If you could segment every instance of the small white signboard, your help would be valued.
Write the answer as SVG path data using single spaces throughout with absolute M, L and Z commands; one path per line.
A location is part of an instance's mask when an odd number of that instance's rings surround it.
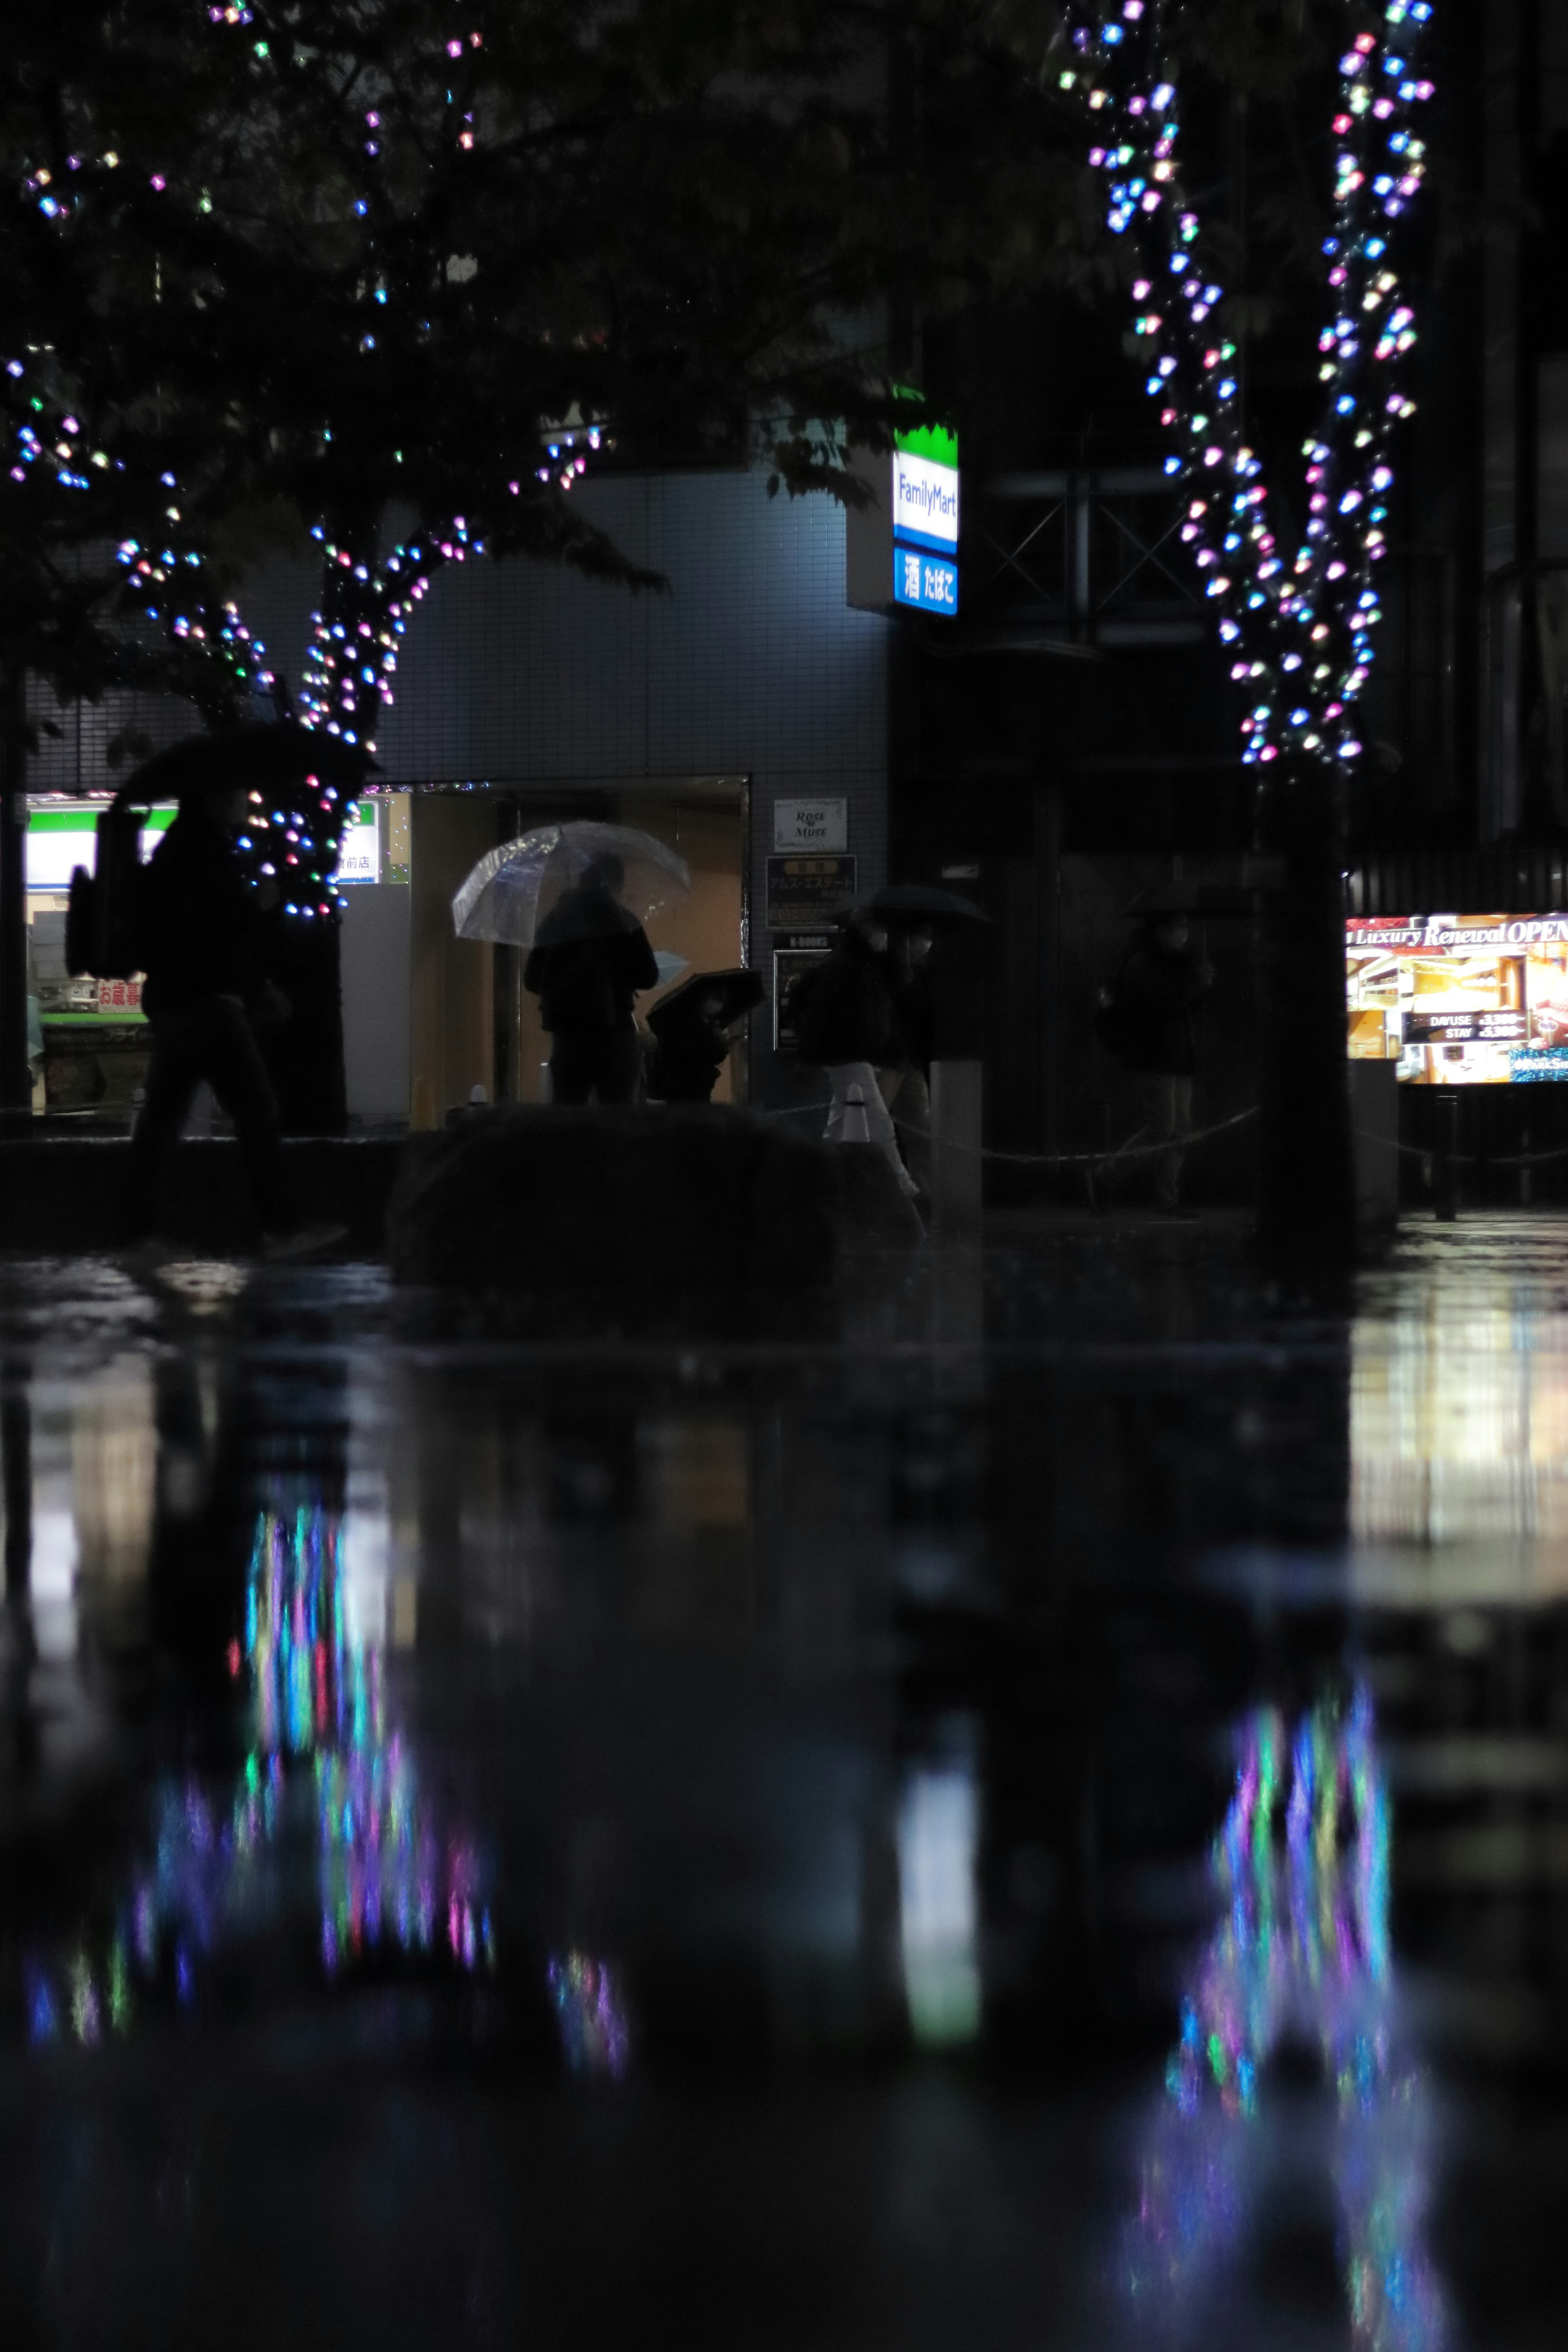
M 848 797 L 825 798 L 783 798 L 774 801 L 774 853 L 812 851 L 835 855 L 848 851 Z

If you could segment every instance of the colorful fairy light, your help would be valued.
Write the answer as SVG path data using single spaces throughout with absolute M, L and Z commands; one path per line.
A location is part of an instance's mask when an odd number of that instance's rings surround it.
M 1084 98 L 1094 124 L 1089 163 L 1109 178 L 1108 226 L 1136 243 L 1143 269 L 1134 284 L 1134 330 L 1146 353 L 1145 390 L 1180 446 L 1164 469 L 1189 488 L 1182 532 L 1215 604 L 1234 683 L 1247 690 L 1243 761 L 1268 764 L 1290 751 L 1350 762 L 1361 753 L 1350 709 L 1366 683 L 1381 608 L 1375 573 L 1386 554 L 1392 429 L 1416 408 L 1401 386 L 1401 364 L 1416 340 L 1413 312 L 1388 262 L 1389 231 L 1418 193 L 1427 169 L 1416 110 L 1433 95 L 1416 60 L 1432 11 L 1428 0 L 1386 0 L 1379 30 L 1359 32 L 1340 59 L 1333 233 L 1323 247 L 1336 316 L 1318 339 L 1325 420 L 1305 445 L 1309 522 L 1292 560 L 1270 530 L 1260 461 L 1243 441 L 1237 347 L 1215 323 L 1225 293 L 1198 262 L 1199 221 L 1181 191 L 1177 86 L 1162 54 L 1157 14 L 1139 0 L 1124 0 L 1121 8 L 1071 32 L 1075 61 L 1058 82 Z

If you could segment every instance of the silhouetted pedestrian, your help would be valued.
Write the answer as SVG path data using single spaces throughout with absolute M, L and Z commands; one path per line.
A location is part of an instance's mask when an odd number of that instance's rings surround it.
M 256 1025 L 287 1018 L 289 1007 L 261 971 L 266 914 L 279 902 L 276 881 L 253 887 L 243 873 L 235 843 L 249 805 L 246 787 L 220 777 L 193 781 L 181 796 L 178 814 L 141 878 L 137 920 L 145 977 L 143 1006 L 152 1034 L 143 1106 L 133 1132 L 122 1234 L 130 1242 L 144 1238 L 154 1230 L 162 1180 L 197 1090 L 204 1080 L 233 1119 L 256 1214 L 275 1251 L 328 1237 L 326 1229 L 307 1234 L 282 1173 L 278 1104 L 256 1041 Z
M 655 1052 L 651 1083 L 661 1099 L 668 1103 L 708 1103 L 729 1051 L 730 1039 L 725 1024 L 726 994 L 721 987 L 706 991 L 684 991 L 679 1003 L 671 1006 L 669 1017 L 657 1024 Z
M 864 1113 L 867 1135 L 887 1158 L 906 1197 L 919 1191 L 900 1156 L 896 1134 L 877 1078 L 894 1053 L 894 1017 L 885 963 L 889 935 L 883 919 L 859 910 L 846 920 L 831 953 L 817 967 L 800 975 L 792 987 L 789 1012 L 801 1059 L 824 1066 L 831 1094 L 823 1139 L 843 1140 L 856 1097 Z
M 660 985 L 657 964 L 643 927 L 620 899 L 625 871 L 620 856 L 606 852 L 591 860 L 580 882 L 565 891 L 540 923 L 524 971 L 524 986 L 540 997 L 542 1024 L 553 1038 L 550 1064 L 552 1100 L 559 1104 L 629 1104 L 639 1096 L 643 1050 L 632 1012 L 635 995 Z
M 1168 1213 L 1177 1213 L 1186 1142 L 1191 1131 L 1196 1050 L 1193 1009 L 1212 983 L 1213 971 L 1191 945 L 1186 915 L 1171 912 L 1145 917 L 1124 960 L 1103 1020 L 1103 1033 L 1126 1067 L 1143 1079 L 1143 1132 L 1159 1147 L 1155 1157 L 1155 1203 Z

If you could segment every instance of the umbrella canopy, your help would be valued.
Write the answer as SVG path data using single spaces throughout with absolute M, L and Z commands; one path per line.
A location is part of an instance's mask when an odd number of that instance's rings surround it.
M 192 736 L 152 756 L 136 770 L 116 797 L 126 805 L 176 800 L 221 785 L 264 789 L 317 775 L 339 788 L 360 789 L 377 764 L 365 752 L 328 734 L 290 722 L 247 725 Z
M 617 901 L 639 922 L 667 904 L 690 894 L 690 875 L 685 861 L 660 841 L 633 828 L 588 819 L 541 826 L 490 852 L 475 866 L 453 899 L 454 928 L 459 937 L 532 948 L 540 922 L 607 861 L 618 861 L 622 878 L 612 886 Z M 580 895 L 602 898 L 603 890 Z M 570 935 L 558 924 L 557 936 Z M 570 926 L 570 907 L 562 915 Z
M 936 886 L 911 884 L 886 886 L 876 892 L 863 910 L 894 924 L 937 929 L 987 924 L 990 919 L 973 902 L 961 895 Z
M 699 1000 L 709 993 L 719 993 L 724 999 L 718 1016 L 720 1026 L 727 1027 L 754 1009 L 762 1001 L 765 992 L 762 973 L 743 968 L 729 968 L 695 973 L 663 999 L 648 1014 L 648 1024 L 657 1037 L 679 1027 L 690 1016 Z

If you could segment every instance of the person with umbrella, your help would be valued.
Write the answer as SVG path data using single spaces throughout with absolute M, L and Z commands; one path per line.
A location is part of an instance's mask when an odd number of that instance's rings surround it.
M 318 772 L 350 785 L 363 779 L 364 760 L 300 727 L 256 727 L 188 740 L 146 763 L 123 792 L 129 803 L 176 798 L 179 812 L 138 883 L 135 925 L 144 974 L 143 1006 L 152 1033 L 152 1053 L 142 1108 L 133 1130 L 120 1237 L 133 1244 L 154 1232 L 162 1182 L 198 1087 L 204 1080 L 233 1119 L 253 1200 L 271 1255 L 289 1255 L 324 1243 L 343 1229 L 305 1226 L 282 1173 L 278 1104 L 256 1041 L 256 1028 L 286 1019 L 290 1008 L 262 971 L 267 916 L 280 903 L 279 887 L 272 877 L 253 885 L 241 866 L 237 844 L 249 811 L 252 787 Z
M 626 876 L 622 856 L 605 848 L 591 857 L 580 880 L 565 890 L 538 924 L 524 971 L 524 985 L 539 997 L 542 1024 L 553 1039 L 549 1064 L 552 1098 L 558 1104 L 629 1104 L 637 1099 L 643 1051 L 632 1015 L 634 997 L 661 984 L 659 971 L 643 927 L 621 899 Z
M 732 1028 L 762 1000 L 762 975 L 739 967 L 697 973 L 664 997 L 650 1015 L 648 1024 L 655 1039 L 655 1052 L 650 1072 L 650 1090 L 666 1103 L 707 1103 L 730 1049 Z
M 929 1191 L 931 1110 L 929 1083 L 936 1018 L 930 963 L 937 933 L 972 932 L 985 927 L 988 919 L 968 898 L 936 885 L 901 884 L 885 886 L 869 902 L 869 914 L 887 926 L 888 943 L 883 962 L 892 1011 L 888 1052 L 879 1075 L 882 1095 L 899 1135 L 904 1160 L 921 1191 Z
M 894 1016 L 885 961 L 889 941 L 887 919 L 862 907 L 846 917 L 831 954 L 791 983 L 788 1010 L 801 1060 L 822 1066 L 831 1091 L 823 1140 L 836 1142 L 852 1130 L 852 1106 L 863 1113 L 865 1135 L 887 1160 L 905 1197 L 914 1199 L 920 1190 L 904 1162 L 877 1075 L 894 1051 Z

